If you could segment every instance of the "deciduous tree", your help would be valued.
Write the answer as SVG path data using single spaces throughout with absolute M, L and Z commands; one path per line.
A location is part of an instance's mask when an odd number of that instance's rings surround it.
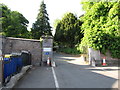
M 113 2 L 115 1 L 111 2 L 107 2 L 103 0 L 104 1 L 92 2 L 82 2 L 83 6 L 83 8 L 86 12 L 84 16 L 80 19 L 84 22 L 82 25 L 82 29 L 84 32 L 84 36 L 82 40 L 82 44 L 80 44 L 84 46 L 86 45 L 93 48 L 97 50 L 99 50 L 104 53 L 107 51 L 105 50 L 110 50 L 111 53 L 113 57 L 115 57 L 120 58 L 120 51 L 119 53 L 120 45 L 120 29 L 119 24 L 120 24 L 118 20 L 119 18 L 119 14 L 120 10 L 119 5 L 119 1 Z
M 64 46 L 72 48 L 75 47 L 76 44 L 79 43 L 80 43 L 82 36 L 83 38 L 83 33 L 82 35 L 80 27 L 82 23 L 83 22 L 80 22 L 76 16 L 72 13 L 67 13 L 63 16 L 62 20 L 60 20 L 56 26 L 56 30 L 55 39 L 60 45 L 60 43 Z
M 16 37 L 29 38 L 28 34 L 29 32 L 27 29 L 27 25 L 29 22 L 22 14 L 17 11 L 12 11 L 5 5 L 4 4 L 0 4 L 0 5 L 2 8 L 2 17 L 0 18 L 2 25 L 2 32 L 4 32 L 6 36 L 12 37 Z

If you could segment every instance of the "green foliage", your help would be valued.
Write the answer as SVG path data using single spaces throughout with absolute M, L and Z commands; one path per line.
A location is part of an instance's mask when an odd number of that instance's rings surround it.
M 75 55 L 80 54 L 80 51 L 76 49 L 78 48 L 60 48 L 59 51 L 62 52 L 66 53 L 67 54 L 74 54 Z
M 83 38 L 83 33 L 82 35 L 80 27 L 82 23 L 82 22 L 79 21 L 76 16 L 72 13 L 66 13 L 62 19 L 63 20 L 57 20 L 55 25 L 56 27 L 55 41 L 58 43 L 59 43 L 59 45 L 71 48 L 74 48 L 77 43 L 80 43 L 82 36 Z
M 113 57 L 116 58 L 120 58 L 120 50 L 119 52 L 120 48 L 120 35 L 119 37 L 115 37 L 111 39 L 113 40 L 109 42 L 111 43 L 109 47 L 108 47 L 111 52 Z
M 86 12 L 86 13 L 81 19 L 84 23 L 82 25 L 82 29 L 84 33 L 84 36 L 81 43 L 81 47 L 84 46 L 82 47 L 86 47 L 88 46 L 93 48 L 97 50 L 99 50 L 103 53 L 106 53 L 107 50 L 111 50 L 110 51 L 113 57 L 115 57 L 120 58 L 120 50 L 119 52 L 120 46 L 120 28 L 119 24 L 120 24 L 118 20 L 119 13 L 117 12 L 120 12 L 119 3 L 120 2 L 104 2 L 98 1 L 100 2 L 82 2 L 83 6 L 83 8 Z
M 88 46 L 83 46 L 81 43 L 76 46 L 77 51 L 81 52 L 83 54 L 87 54 L 88 52 Z
M 0 4 L 0 5 L 2 9 L 2 17 L 0 17 L 0 21 L 2 24 L 2 30 L 3 28 L 2 33 L 3 31 L 5 35 L 11 37 L 16 37 L 29 38 L 28 33 L 29 33 L 27 29 L 27 25 L 29 22 L 22 14 L 16 11 L 11 11 L 6 5 L 2 4 Z
M 56 19 L 54 22 L 54 28 L 58 28 L 57 27 L 61 20 L 60 19 Z
M 41 39 L 39 38 L 43 35 L 52 35 L 51 32 L 51 27 L 49 23 L 49 20 L 48 15 L 46 9 L 46 3 L 45 5 L 43 0 L 40 6 L 39 12 L 37 17 L 37 21 L 33 24 L 33 26 L 31 30 L 32 34 L 32 37 L 36 39 Z

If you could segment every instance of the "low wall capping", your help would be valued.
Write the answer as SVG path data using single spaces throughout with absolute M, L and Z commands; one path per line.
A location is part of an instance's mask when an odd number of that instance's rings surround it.
M 40 40 L 32 39 L 19 38 L 10 37 L 6 37 L 6 39 L 15 40 L 28 41 L 36 42 L 40 42 Z

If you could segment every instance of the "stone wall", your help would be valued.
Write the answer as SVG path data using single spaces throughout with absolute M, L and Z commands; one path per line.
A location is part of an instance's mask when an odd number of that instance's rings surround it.
M 16 53 L 20 53 L 22 50 L 27 51 L 29 51 L 32 55 L 32 64 L 35 65 L 39 65 L 39 63 L 41 59 L 41 51 L 40 40 L 28 39 L 18 38 L 6 37 L 4 38 L 3 39 L 3 50 L 4 54 Z
M 105 55 L 101 53 L 100 52 L 101 58 L 101 59 L 105 58 L 106 62 L 106 64 L 110 66 L 113 65 L 118 65 L 120 63 L 120 59 L 116 58 L 113 58 L 110 53 L 110 51 L 107 51 Z
M 101 57 L 101 60 L 104 56 L 106 59 L 107 60 L 120 60 L 117 58 L 113 58 L 110 53 L 110 51 L 107 51 L 106 54 L 104 54 L 100 53 Z

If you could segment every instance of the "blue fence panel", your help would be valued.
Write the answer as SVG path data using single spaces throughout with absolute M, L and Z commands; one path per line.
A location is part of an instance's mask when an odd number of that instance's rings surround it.
M 8 78 L 6 77 L 9 76 L 9 71 L 10 71 L 8 67 L 9 67 L 10 63 L 8 62 L 10 62 L 10 58 L 4 58 L 4 78 Z
M 15 63 L 16 61 L 17 66 L 17 70 L 16 73 L 19 73 L 21 70 L 23 66 L 22 58 L 19 56 L 12 56 L 11 58 Z
M 24 58 L 23 57 L 19 55 L 17 55 L 13 56 L 15 55 L 11 56 L 9 54 L 9 57 L 5 57 L 4 60 L 4 79 L 5 79 L 9 76 L 14 74 L 19 73 L 24 65 L 25 64 L 26 66 L 28 62 L 31 63 L 29 58 L 31 58 L 29 57 L 28 59 L 28 54 L 27 56 L 25 53 Z M 29 62 L 28 60 L 29 59 Z M 24 61 L 24 62 L 23 63 L 23 61 Z
M 16 62 L 17 66 L 18 67 L 22 67 L 23 65 L 22 58 L 18 56 L 19 57 L 16 56 L 15 58 L 14 56 L 10 58 L 12 59 L 12 60 Z
M 4 78 L 6 78 L 11 75 L 15 73 L 17 70 L 17 63 L 13 60 L 10 58 L 4 58 Z

